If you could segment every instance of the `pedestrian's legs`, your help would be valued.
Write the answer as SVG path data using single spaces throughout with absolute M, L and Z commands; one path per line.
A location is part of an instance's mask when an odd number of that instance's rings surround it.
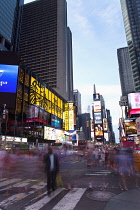
M 126 176 L 125 175 L 121 175 L 123 185 L 125 190 L 128 190 L 126 183 Z
M 51 183 L 51 187 L 53 191 L 55 190 L 56 186 L 56 172 L 54 171 L 52 171 L 51 181 L 52 181 Z
M 51 187 L 51 180 L 52 176 L 51 178 L 51 173 L 47 173 L 47 189 L 48 193 L 50 193 Z

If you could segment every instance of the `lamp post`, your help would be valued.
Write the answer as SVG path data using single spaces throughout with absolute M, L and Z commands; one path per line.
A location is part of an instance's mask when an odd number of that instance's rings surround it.
M 6 122 L 5 133 L 4 147 L 5 149 L 6 142 L 6 138 L 7 128 L 8 114 L 8 109 L 6 109 L 6 104 L 3 104 L 4 107 L 3 112 L 3 120 L 6 120 L 5 124 Z

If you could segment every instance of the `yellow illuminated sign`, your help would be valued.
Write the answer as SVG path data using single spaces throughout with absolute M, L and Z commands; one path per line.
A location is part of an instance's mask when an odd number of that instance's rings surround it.
M 53 114 L 57 116 L 62 119 L 63 119 L 63 101 L 59 98 L 51 91 L 49 90 L 35 79 L 36 78 L 31 77 L 31 81 L 30 96 L 30 104 L 38 105 L 39 106 L 48 112 Z
M 65 125 L 65 130 L 74 130 L 74 116 L 73 103 L 65 103 L 65 111 L 64 115 Z

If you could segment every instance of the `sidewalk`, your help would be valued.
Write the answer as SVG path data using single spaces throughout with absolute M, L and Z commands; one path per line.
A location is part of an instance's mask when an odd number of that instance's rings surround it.
M 133 190 L 129 190 L 119 194 L 113 197 L 107 204 L 104 209 L 105 210 L 140 210 L 140 189 L 131 189 Z

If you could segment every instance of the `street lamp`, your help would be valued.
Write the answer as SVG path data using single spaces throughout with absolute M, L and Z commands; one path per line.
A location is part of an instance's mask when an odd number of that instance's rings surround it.
M 3 120 L 6 120 L 6 124 L 5 133 L 4 148 L 5 148 L 6 142 L 6 137 L 7 129 L 8 115 L 8 109 L 6 109 L 6 104 L 3 104 L 4 107 L 3 112 L 3 118 L 2 116 Z

